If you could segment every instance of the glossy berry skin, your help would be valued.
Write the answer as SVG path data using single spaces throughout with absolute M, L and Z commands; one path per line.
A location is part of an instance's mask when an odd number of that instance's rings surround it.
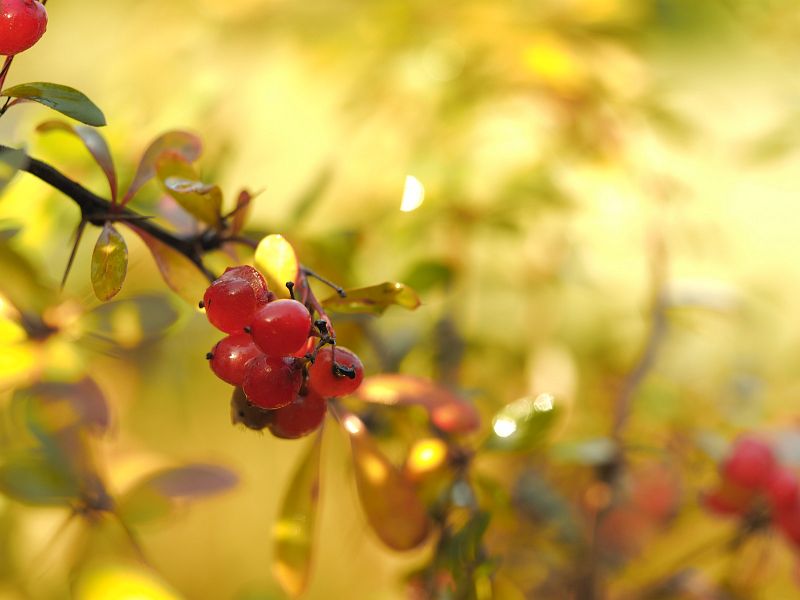
M 263 354 L 253 342 L 250 336 L 244 333 L 230 335 L 217 343 L 210 353 L 211 357 L 209 362 L 212 370 L 219 378 L 228 383 L 237 386 L 243 384 L 246 364 L 252 359 Z
M 325 399 L 309 389 L 306 395 L 299 395 L 294 402 L 283 408 L 271 411 L 267 427 L 274 436 L 285 439 L 296 439 L 310 434 L 319 428 L 324 420 L 327 409 L 327 403 Z
M 364 374 L 363 366 L 359 358 L 353 352 L 346 348 L 338 346 L 325 346 L 318 353 L 314 362 L 309 368 L 309 387 L 323 397 L 333 397 L 344 396 L 353 392 L 360 386 Z M 346 369 L 352 369 L 354 373 L 353 379 L 343 374 L 338 374 L 334 368 L 334 358 L 336 363 Z
M 734 446 L 729 457 L 725 462 L 722 469 L 724 477 L 733 483 L 746 489 L 756 489 L 763 488 L 769 481 L 776 466 L 775 457 L 770 447 L 762 441 L 752 438 L 741 438 Z
M 319 340 L 318 338 L 313 337 L 309 337 L 304 345 L 298 350 L 291 355 L 300 358 L 304 358 L 307 354 L 311 354 L 315 348 Z
M 47 24 L 47 13 L 43 4 L 34 0 L 0 0 L 0 55 L 15 55 L 33 46 L 42 36 L 45 32 Z
M 224 273 L 220 276 L 219 280 L 226 280 L 241 279 L 247 281 L 251 286 L 258 299 L 263 299 L 264 294 L 269 294 L 268 288 L 266 282 L 261 274 L 254 268 L 248 265 L 241 265 L 227 268 Z
M 209 322 L 217 328 L 226 333 L 242 333 L 251 320 L 254 313 L 261 304 L 258 297 L 248 281 L 236 278 L 226 279 L 221 278 L 215 281 L 205 292 L 203 302 Z
M 254 314 L 250 324 L 250 331 L 255 343 L 266 354 L 270 356 L 290 356 L 299 350 L 306 344 L 312 324 L 311 315 L 304 305 L 298 301 L 287 299 L 281 299 L 269 303 L 263 306 Z
M 247 398 L 251 404 L 261 409 L 274 410 L 288 405 L 294 401 L 300 389 L 302 381 L 302 369 L 295 358 L 274 357 L 260 355 L 247 363 L 242 387 Z

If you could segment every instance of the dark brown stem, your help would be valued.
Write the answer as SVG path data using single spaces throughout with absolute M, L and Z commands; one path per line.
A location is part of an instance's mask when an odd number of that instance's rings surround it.
M 12 62 L 14 58 L 14 55 L 6 56 L 3 66 L 0 70 L 0 91 L 2 91 L 6 77 L 10 68 Z M 3 106 L 4 110 L 8 106 Z
M 218 232 L 196 234 L 189 236 L 180 236 L 165 229 L 156 223 L 127 208 L 115 207 L 114 212 L 109 201 L 95 194 L 69 178 L 48 164 L 26 155 L 26 164 L 21 168 L 56 189 L 74 201 L 81 210 L 82 220 L 101 227 L 106 220 L 126 221 L 129 225 L 146 233 L 185 256 L 211 281 L 217 276 L 206 267 L 203 261 L 203 253 L 218 248 L 227 240 Z M 0 144 L 0 152 L 12 149 Z

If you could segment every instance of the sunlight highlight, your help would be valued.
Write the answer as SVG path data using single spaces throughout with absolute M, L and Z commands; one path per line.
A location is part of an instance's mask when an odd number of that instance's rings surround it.
M 407 175 L 400 209 L 403 212 L 411 212 L 419 208 L 424 201 L 425 189 L 422 183 L 415 177 L 411 175 Z
M 516 421 L 509 417 L 501 416 L 494 420 L 493 427 L 494 432 L 498 437 L 503 438 L 509 437 L 515 433 L 517 429 L 517 425 Z

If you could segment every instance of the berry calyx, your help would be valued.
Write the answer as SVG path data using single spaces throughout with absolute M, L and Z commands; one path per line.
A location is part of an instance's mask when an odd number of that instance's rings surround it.
M 270 356 L 290 356 L 304 347 L 309 336 L 312 320 L 308 309 L 300 302 L 288 299 L 281 299 L 269 303 L 259 308 L 252 318 L 250 325 L 250 331 L 256 345 L 266 354 Z
M 0 0 L 0 55 L 15 55 L 28 49 L 38 42 L 46 30 L 47 22 L 47 13 L 43 4 L 35 0 Z
M 310 390 L 304 395 L 299 395 L 294 402 L 285 407 L 270 412 L 270 418 L 267 425 L 271 433 L 277 437 L 285 439 L 296 439 L 308 435 L 319 428 L 323 421 L 327 410 L 327 403 L 325 399 L 314 392 Z
M 219 278 L 205 292 L 203 302 L 207 317 L 210 323 L 219 329 L 227 333 L 241 333 L 249 323 L 255 311 L 261 303 L 250 282 L 241 278 Z
M 759 440 L 752 438 L 742 438 L 736 442 L 731 454 L 725 462 L 722 468 L 723 476 L 733 483 L 746 489 L 754 489 L 763 488 L 768 482 L 776 465 L 775 457 L 769 445 Z
M 355 391 L 360 385 L 364 375 L 363 366 L 357 355 L 348 349 L 340 346 L 325 346 L 318 353 L 314 362 L 309 368 L 309 387 L 323 397 L 335 397 L 347 395 Z
M 250 403 L 259 408 L 270 410 L 281 408 L 288 405 L 294 401 L 300 389 L 302 381 L 302 370 L 296 358 L 267 356 L 263 354 L 247 362 L 242 387 L 246 396 Z
M 264 410 L 250 404 L 244 392 L 241 387 L 236 387 L 231 399 L 231 421 L 233 425 L 241 424 L 250 429 L 260 431 L 267 427 L 272 411 Z
M 262 354 L 247 334 L 242 333 L 229 335 L 216 344 L 210 353 L 210 366 L 212 370 L 219 378 L 228 383 L 238 386 L 243 383 L 246 364 L 252 359 Z

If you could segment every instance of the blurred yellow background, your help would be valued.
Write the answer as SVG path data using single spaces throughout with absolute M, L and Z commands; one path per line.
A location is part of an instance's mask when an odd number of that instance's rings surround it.
M 50 0 L 48 32 L 36 47 L 15 59 L 7 84 L 49 80 L 79 88 L 103 109 L 109 125 L 104 129 L 125 186 L 148 142 L 167 129 L 189 129 L 204 139 L 203 175 L 221 185 L 230 203 L 242 186 L 260 192 L 249 228 L 256 233 L 280 232 L 293 242 L 305 264 L 348 288 L 397 280 L 416 286 L 424 304 L 414 313 L 393 309 L 376 322 L 345 320 L 339 335 L 362 353 L 369 374 L 394 369 L 460 385 L 486 417 L 517 398 L 553 389 L 567 411 L 554 443 L 608 435 L 614 392 L 645 344 L 657 270 L 663 268 L 671 327 L 654 369 L 640 391 L 625 441 L 652 449 L 696 434 L 728 437 L 745 428 L 779 432 L 796 425 L 800 337 L 797 185 L 800 10 L 793 1 L 583 0 L 304 2 L 285 0 L 120 0 L 104 2 Z M 67 358 L 86 366 L 110 398 L 116 424 L 105 449 L 108 475 L 118 490 L 153 467 L 196 459 L 226 464 L 243 479 L 236 491 L 192 506 L 180 517 L 140 531 L 143 546 L 161 575 L 182 597 L 251 600 L 283 597 L 270 571 L 270 532 L 287 479 L 306 442 L 290 443 L 231 427 L 228 412 L 229 388 L 210 374 L 202 358 L 216 339 L 200 313 L 174 299 L 180 317 L 167 336 L 115 358 L 77 350 Z M 330 421 L 325 442 L 319 545 L 307 599 L 403 598 L 402 575 L 425 560 L 429 547 L 406 556 L 383 550 L 360 515 L 343 438 Z M 71 203 L 28 175 L 18 177 L 0 202 L 0 217 L 23 225 L 13 244 L 57 287 L 78 215 Z M 4 598 L 60 598 L 67 578 L 69 535 L 59 539 L 44 564 L 31 564 L 60 521 L 55 511 L 24 509 L 0 498 L 14 554 Z M 76 141 L 35 133 L 35 126 L 52 114 L 38 105 L 24 104 L 0 118 L 0 143 L 26 148 L 102 195 L 107 184 Z M 132 257 L 122 298 L 165 289 L 142 243 L 127 235 Z M 96 306 L 87 275 L 91 244 L 83 243 L 65 292 L 86 310 Z M 785 597 L 790 574 L 784 570 L 748 598 Z M 399 210 L 410 180 L 421 183 L 425 200 L 412 211 Z M 502 481 L 539 456 L 485 466 Z M 145 211 L 157 193 L 153 184 L 131 206 Z M 388 348 L 388 361 L 367 340 L 377 334 Z M 698 480 L 684 462 L 687 490 Z M 13 591 L 22 579 L 30 596 Z

